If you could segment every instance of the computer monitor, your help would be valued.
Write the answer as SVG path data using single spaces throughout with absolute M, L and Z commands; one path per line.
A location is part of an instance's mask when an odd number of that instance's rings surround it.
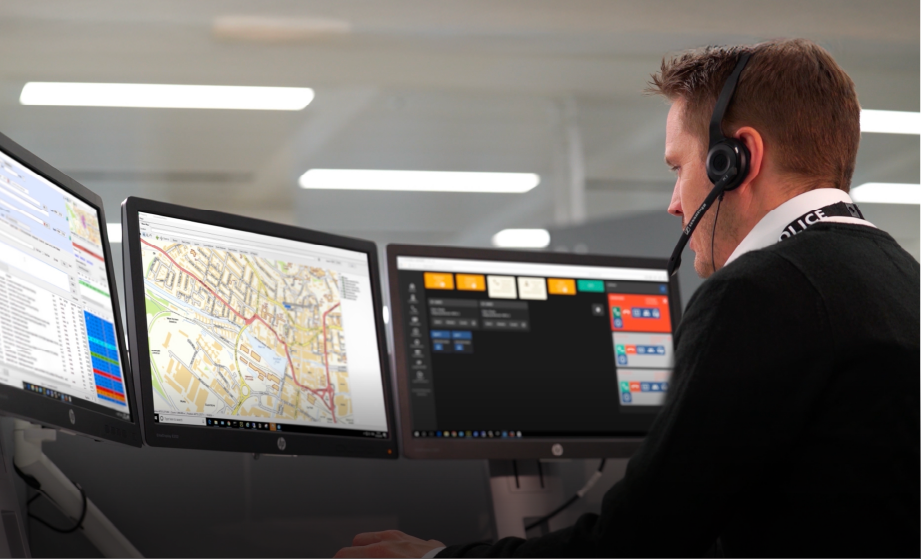
M 0 413 L 57 428 L 135 446 L 142 446 L 127 358 L 101 198 L 0 133 Z
M 673 363 L 673 329 L 681 314 L 677 281 L 668 279 L 665 259 L 638 258 L 462 248 L 390 245 L 387 249 L 403 452 L 409 458 L 476 458 L 499 459 L 625 457 L 635 452 L 668 394 Z
M 123 237 L 130 346 L 133 354 L 146 444 L 157 446 L 294 455 L 306 454 L 395 458 L 398 451 L 391 415 L 389 378 L 375 243 L 217 212 L 195 209 L 131 197 L 122 204 Z

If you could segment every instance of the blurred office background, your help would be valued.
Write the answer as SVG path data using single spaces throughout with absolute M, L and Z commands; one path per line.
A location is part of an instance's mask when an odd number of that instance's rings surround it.
M 807 37 L 825 45 L 854 80 L 864 109 L 919 112 L 919 6 L 917 1 L 785 0 L 757 3 L 684 1 L 448 1 L 158 0 L 123 2 L 95 0 L 4 0 L 0 5 L 0 131 L 103 196 L 109 224 L 118 224 L 120 202 L 129 195 L 224 211 L 374 240 L 382 247 L 390 242 L 490 246 L 495 233 L 508 228 L 547 229 L 552 250 L 666 257 L 679 233 L 679 222 L 665 213 L 674 180 L 662 161 L 667 104 L 641 92 L 666 53 L 705 44 L 745 43 L 778 37 Z M 359 531 L 393 528 L 449 542 L 491 538 L 489 493 L 482 461 L 370 461 L 324 458 L 261 458 L 222 453 L 126 448 L 65 436 L 45 449 L 145 554 L 152 556 L 329 556 Z M 24 83 L 35 81 L 311 87 L 316 99 L 301 111 L 218 110 L 24 106 L 19 100 Z M 524 194 L 304 190 L 297 179 L 311 168 L 518 172 L 539 174 L 540 185 Z M 865 133 L 853 182 L 919 183 L 919 134 Z M 864 213 L 919 259 L 919 204 L 866 203 Z M 35 555 L 92 555 L 97 552 L 78 535 L 59 536 L 32 522 Z M 577 461 L 560 464 L 568 488 L 576 490 L 596 463 Z M 688 263 L 681 278 L 685 301 L 699 284 Z M 598 487 L 573 513 L 597 510 L 604 487 Z M 623 472 L 623 462 L 614 462 L 603 480 L 609 487 Z M 39 510 L 54 519 L 50 506 Z

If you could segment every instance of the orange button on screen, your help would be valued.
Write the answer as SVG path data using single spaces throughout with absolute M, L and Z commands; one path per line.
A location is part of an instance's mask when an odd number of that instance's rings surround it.
M 576 295 L 576 284 L 574 279 L 555 279 L 551 278 L 547 280 L 549 293 L 556 295 Z
M 453 274 L 449 273 L 440 273 L 424 272 L 424 284 L 426 289 L 437 289 L 454 290 L 454 281 Z
M 458 290 L 477 291 L 486 291 L 486 285 L 485 276 L 481 275 L 457 274 L 456 277 Z

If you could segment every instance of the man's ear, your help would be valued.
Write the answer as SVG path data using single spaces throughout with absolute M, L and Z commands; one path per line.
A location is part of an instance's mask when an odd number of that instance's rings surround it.
M 747 189 L 751 184 L 762 172 L 764 168 L 764 155 L 765 157 L 763 137 L 757 130 L 749 126 L 745 126 L 737 130 L 733 135 L 734 138 L 739 140 L 744 143 L 750 154 L 749 165 L 749 171 L 743 182 L 739 185 L 738 189 Z

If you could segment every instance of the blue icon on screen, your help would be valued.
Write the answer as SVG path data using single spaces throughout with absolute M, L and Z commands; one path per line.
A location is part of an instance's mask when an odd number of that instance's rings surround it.
M 443 351 L 444 347 L 442 343 L 436 343 L 434 344 L 433 345 L 433 350 L 436 351 Z
M 668 389 L 668 384 L 667 382 L 663 382 L 662 384 L 661 382 L 661 390 L 663 391 L 667 391 Z
M 615 328 L 622 328 L 623 326 L 623 322 L 621 318 L 615 318 L 614 317 L 613 322 Z
M 642 392 L 646 392 L 650 391 L 650 383 L 646 382 L 642 382 L 644 383 L 641 383 L 641 390 Z
M 441 431 L 437 431 L 436 433 L 436 437 L 442 437 L 442 433 Z
M 657 319 L 660 318 L 660 313 L 659 309 L 655 308 L 656 309 L 652 309 L 652 316 Z
M 661 284 L 660 283 L 659 288 L 660 293 L 665 294 L 667 293 L 667 285 L 663 284 Z
M 464 349 L 464 345 L 459 343 L 458 344 L 454 344 L 455 351 L 463 351 Z
M 625 393 L 622 393 L 622 401 L 625 403 L 631 403 L 632 401 L 632 397 L 631 393 L 627 392 L 623 392 Z
M 661 385 L 658 383 L 651 383 L 650 387 L 651 391 L 655 391 L 656 392 L 661 391 Z
M 627 356 L 622 354 L 621 355 L 617 355 L 617 364 L 620 365 L 627 365 L 628 363 Z

